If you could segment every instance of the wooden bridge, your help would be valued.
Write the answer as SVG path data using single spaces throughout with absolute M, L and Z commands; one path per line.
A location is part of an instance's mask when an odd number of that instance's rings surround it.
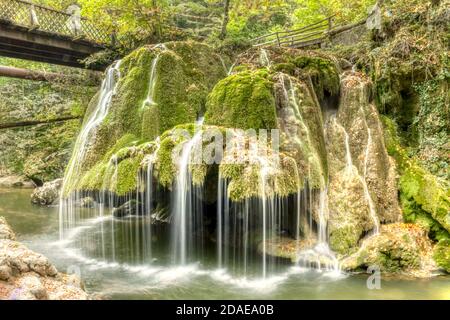
M 337 25 L 334 24 L 334 20 L 335 16 L 331 16 L 317 22 L 301 28 L 293 30 L 275 32 L 261 36 L 252 40 L 253 47 L 267 47 L 274 46 L 281 47 L 302 48 L 319 47 L 324 43 L 330 40 L 334 36 L 362 25 L 366 23 L 366 20 L 351 24 Z
M 106 48 L 115 46 L 115 37 L 110 35 L 107 31 L 101 29 L 88 20 L 79 16 L 79 11 L 71 14 L 23 0 L 0 0 L 0 56 L 4 56 L 75 67 L 85 67 L 80 61 L 93 54 Z M 99 69 L 103 69 L 100 65 Z

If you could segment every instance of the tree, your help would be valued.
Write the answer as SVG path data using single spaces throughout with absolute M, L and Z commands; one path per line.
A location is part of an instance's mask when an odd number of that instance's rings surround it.
M 220 35 L 219 38 L 223 40 L 224 39 L 226 38 L 227 32 L 227 28 L 229 21 L 230 2 L 230 0 L 225 0 L 224 7 L 224 17 L 222 26 L 222 30 Z

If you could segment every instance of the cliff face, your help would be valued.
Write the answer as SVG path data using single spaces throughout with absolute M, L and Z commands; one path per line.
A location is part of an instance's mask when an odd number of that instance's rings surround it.
M 79 131 L 81 124 L 81 120 L 71 120 L 64 122 L 0 130 L 0 176 L 20 175 L 32 180 L 39 185 L 63 176 L 64 170 L 72 149 L 73 143 Z M 82 117 L 87 104 L 96 91 L 95 87 L 84 86 L 61 82 L 38 82 L 6 78 L 0 78 L 0 120 L 2 124 L 34 120 L 45 120 L 70 116 L 77 116 Z M 22 66 L 18 61 L 4 58 L 0 58 L 0 64 Z M 62 71 L 68 74 L 82 72 L 67 68 Z M 40 65 L 36 67 L 46 70 L 48 66 Z M 62 72 L 58 67 L 54 71 Z

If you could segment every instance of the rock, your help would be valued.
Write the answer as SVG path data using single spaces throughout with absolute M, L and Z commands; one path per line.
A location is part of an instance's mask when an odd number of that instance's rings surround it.
M 359 250 L 355 253 L 342 261 L 341 266 L 343 270 L 350 271 L 366 270 L 369 266 L 376 266 L 383 272 L 389 274 L 404 274 L 413 276 L 424 277 L 430 276 L 432 271 L 437 268 L 432 258 L 432 243 L 428 238 L 425 230 L 414 224 L 394 223 L 396 224 L 383 225 L 379 234 L 370 237 L 364 240 Z
M 36 185 L 30 180 L 22 176 L 13 175 L 9 175 L 9 176 L 0 177 L 0 187 L 15 188 L 21 188 L 32 189 L 36 187 Z
M 21 278 L 18 282 L 18 284 L 21 289 L 22 293 L 24 293 L 25 297 L 29 297 L 31 295 L 35 297 L 35 298 L 39 300 L 43 300 L 48 298 L 48 294 L 46 289 L 43 285 L 38 276 L 37 276 L 29 274 Z M 24 299 L 19 299 L 22 300 Z
M 57 179 L 50 182 L 45 183 L 42 187 L 35 189 L 31 196 L 31 202 L 35 204 L 45 206 L 54 204 L 59 198 L 61 188 L 63 183 L 63 179 Z
M 137 210 L 136 209 L 139 204 L 138 204 L 136 200 L 130 200 L 119 207 L 112 210 L 112 215 L 117 218 L 123 218 L 129 216 L 135 215 Z
M 6 261 L 6 265 L 12 268 L 14 274 L 26 273 L 31 271 L 43 276 L 55 276 L 57 272 L 56 268 L 49 262 L 47 258 L 42 255 L 29 250 L 26 246 L 18 242 L 9 240 L 0 240 L 0 261 Z
M 287 259 L 293 262 L 298 262 L 299 254 L 314 247 L 316 243 L 316 239 L 311 239 L 297 240 L 284 237 L 279 238 L 266 240 L 266 254 L 270 256 L 279 258 L 283 259 Z M 258 246 L 258 252 L 261 253 L 263 252 L 263 243 L 261 242 Z
M 0 262 L 0 281 L 8 281 L 12 276 L 12 269 L 7 265 Z
M 82 284 L 80 280 L 77 276 L 58 273 L 57 269 L 42 255 L 32 251 L 22 244 L 11 239 L 13 234 L 9 227 L 4 219 L 0 217 L 0 232 L 8 235 L 0 238 L 0 300 L 6 299 L 17 300 L 43 300 L 47 299 L 54 300 L 66 300 L 71 299 L 84 300 L 89 298 L 82 288 Z
M 95 200 L 91 197 L 85 197 L 80 200 L 79 206 L 82 208 L 93 208 L 95 205 Z
M 448 273 L 450 273 L 450 240 L 446 239 L 448 240 L 441 240 L 435 247 L 433 253 L 433 257 L 436 262 L 438 266 Z
M 362 237 L 369 232 L 376 229 L 381 223 L 392 223 L 401 221 L 401 213 L 398 201 L 398 190 L 396 165 L 394 159 L 389 156 L 384 141 L 384 133 L 379 115 L 372 96 L 372 82 L 362 74 L 352 71 L 343 73 L 341 81 L 341 95 L 339 108 L 335 116 L 331 116 L 326 125 L 326 136 L 330 179 L 329 194 L 329 225 L 330 245 L 333 250 L 341 254 L 348 254 L 356 250 Z
M 14 233 L 3 217 L 0 217 L 0 240 L 15 240 L 15 235 Z

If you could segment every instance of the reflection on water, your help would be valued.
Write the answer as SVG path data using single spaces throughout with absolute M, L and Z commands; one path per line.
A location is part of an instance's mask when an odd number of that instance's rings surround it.
M 167 248 L 163 245 L 157 246 L 152 256 L 159 258 L 144 264 L 138 263 L 145 257 L 137 257 L 137 253 L 124 249 L 132 247 L 126 241 L 135 241 L 135 234 L 128 234 L 129 226 L 134 224 L 140 231 L 146 220 L 135 220 L 113 221 L 106 216 L 103 221 L 90 221 L 83 227 L 79 228 L 71 238 L 88 243 L 89 251 L 81 253 L 71 247 L 70 241 L 60 242 L 58 234 L 58 207 L 34 207 L 29 200 L 30 190 L 20 190 L 0 189 L 0 216 L 4 216 L 16 232 L 20 240 L 32 249 L 45 255 L 55 264 L 60 271 L 80 270 L 87 290 L 92 293 L 99 293 L 108 298 L 117 299 L 450 299 L 450 277 L 446 276 L 411 281 L 405 280 L 383 278 L 381 290 L 369 290 L 366 285 L 367 275 L 346 276 L 323 272 L 314 272 L 284 265 L 276 276 L 260 279 L 249 279 L 232 276 L 224 270 L 216 270 L 216 263 L 212 257 L 201 264 L 193 264 L 181 267 L 168 267 L 163 264 L 170 259 Z M 115 245 L 120 248 L 116 257 L 103 259 L 112 244 L 105 241 L 105 248 L 98 248 L 100 232 L 91 232 L 100 226 L 109 230 L 114 228 L 119 236 L 115 240 Z M 89 239 L 83 238 L 84 228 L 91 228 Z M 152 240 L 164 243 L 160 238 Z

